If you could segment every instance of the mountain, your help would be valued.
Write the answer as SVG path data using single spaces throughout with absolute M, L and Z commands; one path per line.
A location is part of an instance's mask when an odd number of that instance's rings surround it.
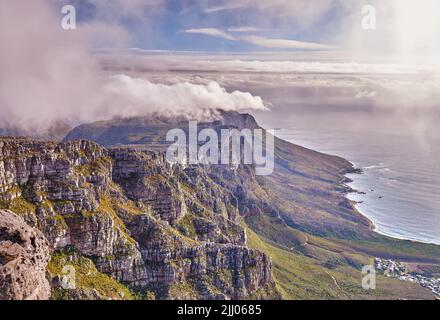
M 374 257 L 389 258 L 419 264 L 434 271 L 440 262 L 440 248 L 436 246 L 393 239 L 374 233 L 368 220 L 359 214 L 345 197 L 347 190 L 344 175 L 355 170 L 349 162 L 341 158 L 322 154 L 275 138 L 275 170 L 271 176 L 257 176 L 253 166 L 241 165 L 233 169 L 227 166 L 171 165 L 164 159 L 164 135 L 171 128 L 189 126 L 185 119 L 134 118 L 114 120 L 82 125 L 72 130 L 61 143 L 39 141 L 26 138 L 0 138 L 0 208 L 7 219 L 43 235 L 47 242 L 41 242 L 42 252 L 47 252 L 51 257 L 39 260 L 46 269 L 53 299 L 321 299 L 434 298 L 430 291 L 416 284 L 378 275 L 376 290 L 362 290 L 362 266 L 371 264 Z M 203 123 L 200 127 L 225 128 L 259 127 L 252 116 L 235 113 L 220 113 L 220 117 Z M 20 257 L 10 257 L 1 247 L 17 245 L 23 242 L 12 234 L 0 218 L 0 267 Z M 63 277 L 66 267 L 75 270 L 76 288 L 66 289 Z M 13 287 L 24 280 L 19 278 L 14 282 L 0 276 L 0 288 Z M 45 279 L 37 278 L 23 292 L 34 292 Z
M 188 122 L 190 118 L 187 116 L 180 116 L 172 117 L 155 115 L 157 116 L 125 118 L 89 123 L 80 125 L 74 128 L 65 136 L 64 141 L 83 140 L 95 141 L 102 146 L 106 147 L 122 145 L 128 146 L 132 145 L 142 146 L 149 149 L 159 149 L 163 151 L 170 143 L 166 142 L 166 134 L 170 129 L 181 128 L 188 133 Z M 209 111 L 206 117 L 208 120 L 199 121 L 198 126 L 199 130 L 206 128 L 220 128 L 230 126 L 238 128 L 246 128 L 250 129 L 259 128 L 255 120 L 251 115 L 234 112 L 227 112 L 219 110 Z
M 8 125 L 4 125 L 0 126 L 0 136 L 8 136 L 17 137 L 28 136 L 36 139 L 49 141 L 54 140 L 58 141 L 61 140 L 71 131 L 72 127 L 65 122 L 60 120 L 52 122 L 48 127 L 43 130 L 39 130 L 38 128 L 30 128 L 26 126 L 15 127 Z
M 354 237 L 360 234 L 370 234 L 371 223 L 353 209 L 353 205 L 345 197 L 344 192 L 350 190 L 342 184 L 346 179 L 344 175 L 350 172 L 356 172 L 351 163 L 339 157 L 319 153 L 275 138 L 275 169 L 273 174 L 267 177 L 258 177 L 258 183 L 268 185 L 277 190 L 269 190 L 264 196 L 265 201 L 270 203 L 271 208 L 283 217 L 284 221 L 295 228 L 321 235 L 348 234 Z M 170 143 L 166 141 L 166 134 L 170 129 L 180 128 L 188 132 L 188 120 L 184 118 L 171 119 L 164 117 L 139 117 L 137 118 L 110 120 L 80 125 L 67 134 L 64 141 L 72 141 L 81 139 L 94 141 L 101 145 L 109 147 L 120 146 L 128 146 L 139 149 L 157 150 L 164 151 Z M 236 128 L 240 130 L 244 128 L 253 129 L 260 128 L 254 118 L 248 114 L 240 114 L 236 112 L 220 112 L 217 119 L 207 122 L 202 122 L 198 124 L 199 131 L 205 128 L 213 128 L 217 130 L 228 128 Z M 235 187 L 239 188 L 240 183 L 236 182 Z
M 2 139 L 0 143 L 1 154 L 0 177 L 1 200 L 4 207 L 22 216 L 29 225 L 42 231 L 47 239 L 51 250 L 54 254 L 48 266 L 54 286 L 53 297 L 58 298 L 72 297 L 126 298 L 136 295 L 163 298 L 236 299 L 250 297 L 277 297 L 271 273 L 271 262 L 266 254 L 246 247 L 246 233 L 239 223 L 233 195 L 227 190 L 214 183 L 203 170 L 186 170 L 168 165 L 163 155 L 152 152 L 140 152 L 123 149 L 106 150 L 92 142 L 80 141 L 57 144 L 21 139 Z M 56 279 L 63 267 L 71 264 L 77 267 L 78 283 L 77 290 L 73 292 L 58 286 Z M 82 275 L 90 272 L 97 273 L 92 279 L 81 279 Z M 103 284 L 97 280 L 105 275 L 111 276 Z M 198 193 L 194 192 L 198 180 L 205 182 L 197 187 Z M 121 289 L 117 281 L 131 289 Z

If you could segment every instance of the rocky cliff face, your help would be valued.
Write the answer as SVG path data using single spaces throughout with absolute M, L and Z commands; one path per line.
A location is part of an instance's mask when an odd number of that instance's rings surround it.
M 46 278 L 46 268 L 50 252 L 47 240 L 41 232 L 27 225 L 22 218 L 9 211 L 0 210 L 0 300 L 21 300 L 25 299 L 40 300 L 48 299 L 50 296 L 50 288 L 49 283 Z
M 215 181 L 235 194 L 238 201 L 237 205 L 241 214 L 247 217 L 262 213 L 268 213 L 275 216 L 279 215 L 284 222 L 293 228 L 319 236 L 349 238 L 372 238 L 371 223 L 356 211 L 352 204 L 344 195 L 348 188 L 342 185 L 344 174 L 355 171 L 351 163 L 339 157 L 324 154 L 275 138 L 275 167 L 272 175 L 256 178 L 243 167 L 237 172 L 216 168 L 207 172 Z M 149 116 L 125 119 L 117 119 L 80 125 L 67 134 L 65 141 L 82 139 L 94 141 L 103 146 L 129 145 L 154 150 L 167 150 L 166 134 L 170 129 L 177 128 L 188 131 L 188 119 L 182 117 L 170 118 Z M 211 122 L 198 122 L 199 131 L 207 127 L 219 130 L 226 128 L 247 129 L 260 128 L 252 115 L 218 110 L 211 115 Z M 205 181 L 199 176 L 195 176 L 199 183 Z
M 22 217 L 27 224 L 22 223 L 23 227 L 39 229 L 45 235 L 37 238 L 42 244 L 47 239 L 48 244 L 41 254 L 41 263 L 25 266 L 37 270 L 42 269 L 49 250 L 53 254 L 48 269 L 54 297 L 115 298 L 136 294 L 142 297 L 213 299 L 239 299 L 249 297 L 277 297 L 271 272 L 271 261 L 263 252 L 247 248 L 246 232 L 240 224 L 240 214 L 249 211 L 248 200 L 237 196 L 234 184 L 226 183 L 225 171 L 200 167 L 172 167 L 166 162 L 162 153 L 124 149 L 105 149 L 94 143 L 86 141 L 67 142 L 58 144 L 15 138 L 1 138 L 0 143 L 0 208 L 11 210 Z M 63 263 L 75 265 L 80 279 L 76 288 L 67 290 L 60 286 L 59 273 Z M 107 277 L 106 288 L 91 288 L 91 276 Z M 250 171 L 244 171 L 242 176 L 251 181 L 255 178 Z M 42 289 L 35 298 L 48 298 L 48 293 Z M 109 297 L 105 295 L 108 290 L 121 294 Z M 0 288 L 0 297 L 11 298 L 4 293 Z M 31 293 L 22 293 L 20 297 L 25 298 Z M 127 286 L 129 290 L 122 288 L 120 284 Z

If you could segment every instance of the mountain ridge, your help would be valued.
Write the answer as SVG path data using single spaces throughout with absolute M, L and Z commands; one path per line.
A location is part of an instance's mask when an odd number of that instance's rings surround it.
M 29 226 L 40 230 L 47 238 L 51 255 L 47 268 L 52 289 L 51 299 L 287 299 L 367 299 L 434 298 L 429 291 L 419 286 L 378 275 L 381 286 L 376 291 L 363 291 L 360 285 L 362 276 L 361 269 L 377 257 L 392 258 L 420 263 L 440 264 L 440 247 L 387 238 L 374 233 L 368 220 L 355 210 L 352 202 L 346 199 L 345 173 L 355 171 L 351 163 L 339 157 L 322 154 L 275 138 L 275 171 L 271 176 L 256 176 L 253 166 L 241 165 L 233 170 L 226 166 L 170 166 L 165 159 L 162 146 L 157 146 L 162 136 L 152 139 L 153 149 L 140 138 L 138 144 L 120 145 L 116 140 L 118 128 L 113 121 L 98 123 L 114 130 L 111 140 L 114 145 L 105 148 L 94 142 L 83 140 L 56 142 L 42 142 L 27 138 L 0 138 L 0 209 L 10 210 L 21 216 Z M 215 127 L 239 127 L 258 124 L 251 116 L 229 113 L 230 120 L 204 124 Z M 74 291 L 62 288 L 62 268 L 67 264 L 73 266 L 78 274 L 78 286 Z M 147 130 L 150 137 L 165 132 L 171 122 L 153 127 L 144 121 L 143 126 L 135 126 L 135 132 Z M 125 133 L 131 134 L 130 119 L 119 120 L 128 131 L 119 131 L 120 141 L 126 141 Z

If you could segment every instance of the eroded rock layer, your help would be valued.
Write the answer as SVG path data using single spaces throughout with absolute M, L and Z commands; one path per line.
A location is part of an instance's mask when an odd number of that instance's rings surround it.
M 252 296 L 263 297 L 277 297 L 271 272 L 271 261 L 265 253 L 247 248 L 246 232 L 240 224 L 239 212 L 251 212 L 252 206 L 238 208 L 247 202 L 237 198 L 238 191 L 233 183 L 225 184 L 228 172 L 213 168 L 170 166 L 162 153 L 124 149 L 105 149 L 92 142 L 78 141 L 57 144 L 18 138 L 0 138 L 0 208 L 11 210 L 22 217 L 30 228 L 40 229 L 49 243 L 43 247 L 44 237 L 36 236 L 41 247 L 40 262 L 25 266 L 40 272 L 50 252 L 59 255 L 49 263 L 52 291 L 55 297 L 84 297 L 106 297 L 104 292 L 118 291 L 116 298 L 129 295 L 122 288 L 114 289 L 113 280 L 128 287 L 131 293 L 155 298 L 240 299 Z M 53 274 L 63 266 L 53 266 L 54 261 L 77 263 L 79 278 L 74 294 L 60 287 L 59 275 Z M 91 288 L 93 281 L 87 274 L 110 277 L 106 287 Z M 255 179 L 251 171 L 243 169 L 242 178 L 251 180 Z M 35 298 L 48 298 L 47 291 L 41 283 L 41 291 Z M 82 270 L 90 262 L 98 270 L 92 271 Z M 0 297 L 10 298 L 9 294 L 0 289 Z M 22 292 L 20 297 L 25 298 L 34 293 Z

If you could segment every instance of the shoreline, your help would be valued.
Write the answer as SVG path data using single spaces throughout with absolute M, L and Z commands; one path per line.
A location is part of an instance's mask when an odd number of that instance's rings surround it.
M 348 160 L 351 164 L 353 169 L 343 175 L 344 179 L 343 184 L 348 190 L 344 192 L 345 196 L 353 205 L 354 210 L 364 218 L 368 220 L 372 231 L 382 236 L 388 237 L 396 240 L 407 241 L 423 244 L 440 246 L 440 243 L 424 241 L 419 239 L 413 239 L 404 237 L 400 237 L 396 235 L 387 233 L 380 230 L 373 218 L 366 213 L 358 206 L 365 201 L 358 201 L 354 200 L 349 197 L 350 194 L 362 194 L 362 192 L 356 189 L 349 185 L 349 184 L 354 182 L 354 177 L 356 176 L 365 174 L 363 168 L 359 168 L 354 162 Z
M 382 231 L 373 217 L 361 209 L 360 204 L 368 202 L 364 200 L 360 201 L 351 198 L 350 195 L 353 194 L 364 195 L 365 193 L 359 190 L 359 186 L 355 186 L 349 185 L 355 182 L 357 176 L 365 175 L 365 170 L 369 167 L 362 166 L 351 160 L 348 160 L 346 156 L 340 155 L 336 152 L 330 152 L 322 151 L 315 146 L 310 145 L 301 140 L 297 141 L 281 136 L 276 135 L 279 139 L 298 145 L 313 151 L 337 157 L 343 160 L 347 163 L 345 166 L 341 167 L 339 185 L 344 189 L 338 191 L 343 194 L 346 200 L 351 203 L 353 212 L 359 219 L 359 223 L 363 224 L 370 229 L 370 231 L 378 235 L 392 239 L 402 241 L 408 241 L 414 243 L 419 243 L 425 245 L 431 245 L 440 246 L 440 241 L 438 242 L 413 238 L 410 236 L 401 236 L 396 234 L 391 230 L 392 232 Z M 372 188 L 366 185 L 366 189 L 370 189 Z

